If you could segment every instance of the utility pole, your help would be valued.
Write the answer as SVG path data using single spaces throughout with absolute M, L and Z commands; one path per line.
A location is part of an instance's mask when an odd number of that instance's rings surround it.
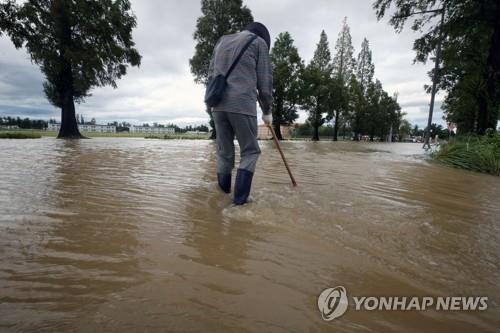
M 445 9 L 444 6 L 441 10 L 441 20 L 439 28 L 439 36 L 438 43 L 436 49 L 435 60 L 435 64 L 433 76 L 433 80 L 431 94 L 431 99 L 429 109 L 428 124 L 424 134 L 424 143 L 422 148 L 427 149 L 431 149 L 430 143 L 430 139 L 431 133 L 430 129 L 432 124 L 433 113 L 434 107 L 435 97 L 437 90 L 437 82 L 439 66 L 440 62 L 441 48 L 443 34 L 442 29 L 444 23 Z

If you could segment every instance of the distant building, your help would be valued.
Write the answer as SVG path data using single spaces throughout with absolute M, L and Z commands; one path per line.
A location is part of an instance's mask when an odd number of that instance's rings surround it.
M 200 135 L 201 136 L 210 134 L 208 133 L 210 132 L 196 131 L 187 131 L 186 134 L 191 135 L 196 135 L 196 136 Z
M 19 126 L 15 125 L 2 125 L 1 127 L 0 125 L 0 129 L 4 129 L 11 130 L 11 129 L 16 130 L 20 129 Z
M 89 132 L 108 133 L 116 133 L 116 126 L 108 125 L 86 124 L 78 124 L 78 128 L 80 132 Z M 61 125 L 56 123 L 57 124 L 48 124 L 47 131 L 54 131 L 58 132 L 60 129 Z
M 158 127 L 138 126 L 131 126 L 130 129 L 130 133 L 136 133 L 157 134 L 175 134 L 175 129 L 170 127 Z
M 272 137 L 271 131 L 269 129 L 267 125 L 262 124 L 258 126 L 258 131 L 257 135 L 259 139 L 271 139 Z M 280 126 L 281 133 L 283 138 L 286 139 L 291 138 L 295 128 L 294 124 L 290 126 Z

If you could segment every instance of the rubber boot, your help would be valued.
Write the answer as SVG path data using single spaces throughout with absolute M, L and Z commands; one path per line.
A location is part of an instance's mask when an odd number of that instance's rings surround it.
M 231 174 L 219 174 L 218 172 L 217 176 L 218 180 L 218 184 L 222 191 L 223 191 L 226 193 L 230 193 L 231 191 Z
M 233 201 L 235 205 L 242 205 L 246 203 L 250 192 L 253 177 L 253 173 L 247 170 L 243 169 L 238 169 L 237 172 L 235 184 L 234 199 Z

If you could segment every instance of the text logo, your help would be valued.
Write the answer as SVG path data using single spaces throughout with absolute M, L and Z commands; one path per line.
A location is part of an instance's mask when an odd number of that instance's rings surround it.
M 330 288 L 325 290 L 319 295 L 318 300 L 318 307 L 321 313 L 322 317 L 325 321 L 330 321 L 343 315 L 346 311 L 348 307 L 348 301 L 346 289 L 342 286 L 336 286 L 338 287 Z

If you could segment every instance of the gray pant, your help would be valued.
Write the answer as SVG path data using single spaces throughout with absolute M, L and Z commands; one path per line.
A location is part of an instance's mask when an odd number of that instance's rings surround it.
M 258 158 L 261 152 L 257 140 L 257 117 L 237 113 L 233 113 L 220 111 L 212 112 L 216 130 L 217 154 L 217 173 L 226 174 L 230 174 L 234 168 L 235 158 L 234 136 L 236 135 L 240 149 L 240 163 L 239 168 L 247 170 L 253 173 L 255 169 Z

